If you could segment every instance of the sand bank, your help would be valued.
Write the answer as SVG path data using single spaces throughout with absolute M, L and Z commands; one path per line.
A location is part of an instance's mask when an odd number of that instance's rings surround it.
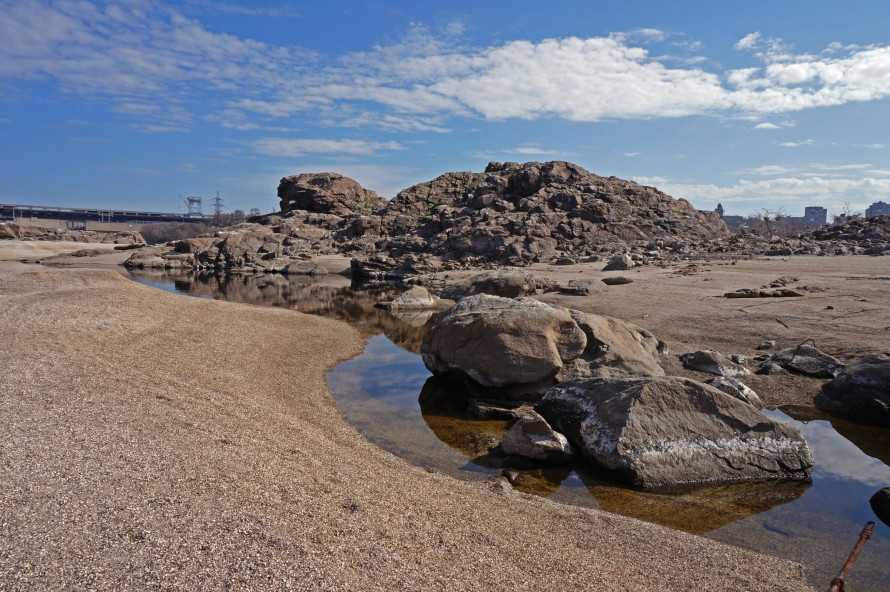
M 131 282 L 111 270 L 51 270 L 21 273 L 0 272 L 0 558 L 0 590 L 114 589 L 385 590 L 809 590 L 798 565 L 605 512 L 566 506 L 512 492 L 498 494 L 485 484 L 461 482 L 408 464 L 368 443 L 341 418 L 325 385 L 325 370 L 362 349 L 362 339 L 346 324 L 289 311 L 176 296 Z

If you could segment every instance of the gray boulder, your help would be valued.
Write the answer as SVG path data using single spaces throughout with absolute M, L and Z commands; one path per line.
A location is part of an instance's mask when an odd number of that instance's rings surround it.
M 707 381 L 707 384 L 742 401 L 752 405 L 758 408 L 762 408 L 762 402 L 756 392 L 737 379 L 733 378 L 719 376 Z
M 512 267 L 506 267 L 477 275 L 467 280 L 447 287 L 440 293 L 440 297 L 445 299 L 458 300 L 465 297 L 477 294 L 487 294 L 509 298 L 531 295 L 536 292 L 536 281 L 533 275 L 527 271 Z
M 430 294 L 427 289 L 421 286 L 413 286 L 392 301 L 379 303 L 375 306 L 388 310 L 397 311 L 410 311 L 431 310 L 447 308 L 455 303 L 451 301 L 443 300 Z
M 501 447 L 504 453 L 521 456 L 536 460 L 562 460 L 570 458 L 574 453 L 572 448 L 565 436 L 553 430 L 544 418 L 534 411 L 529 411 L 511 426 L 504 435 L 501 443 Z
M 485 387 L 499 387 L 537 383 L 550 379 L 568 362 L 581 355 L 587 343 L 586 336 L 567 310 L 555 307 L 530 298 L 511 299 L 481 294 L 464 298 L 438 318 L 425 336 L 420 350 L 425 366 L 437 376 L 466 377 Z
M 658 362 L 661 342 L 646 330 L 631 323 L 610 317 L 571 310 L 571 316 L 587 337 L 587 344 L 582 355 L 562 368 L 557 375 L 557 381 L 564 381 L 583 378 L 616 378 L 632 376 L 663 376 L 664 372 Z
M 840 361 L 809 345 L 802 344 L 793 348 L 784 349 L 773 355 L 769 361 L 779 365 L 789 371 L 821 378 L 835 378 L 845 367 Z
M 628 254 L 618 254 L 610 258 L 607 264 L 602 271 L 628 270 L 636 266 L 636 265 L 632 257 Z
M 702 350 L 694 352 L 680 355 L 680 358 L 685 368 L 702 372 L 706 372 L 720 376 L 729 377 L 749 375 L 750 371 L 745 367 L 723 357 L 720 353 L 713 350 Z
M 598 279 L 576 279 L 569 281 L 567 287 L 561 288 L 561 291 L 568 294 L 579 295 L 589 295 L 600 292 L 606 289 L 606 284 Z
M 833 380 L 825 384 L 815 399 L 816 406 L 827 411 L 839 413 L 863 421 L 890 427 L 890 357 L 881 354 L 867 356 L 847 367 Z
M 812 453 L 796 428 L 769 418 L 750 405 L 709 386 L 681 377 L 646 377 L 612 381 L 592 380 L 570 381 L 551 388 L 537 408 L 553 427 L 564 434 L 591 460 L 637 486 L 646 488 L 682 484 L 776 478 L 808 478 L 813 466 Z

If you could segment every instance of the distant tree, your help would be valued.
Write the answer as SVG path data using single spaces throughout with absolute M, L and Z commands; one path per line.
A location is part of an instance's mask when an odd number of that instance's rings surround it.
M 755 232 L 770 237 L 775 236 L 778 231 L 779 224 L 789 216 L 784 208 L 772 209 L 763 208 L 754 212 L 749 216 L 750 228 Z

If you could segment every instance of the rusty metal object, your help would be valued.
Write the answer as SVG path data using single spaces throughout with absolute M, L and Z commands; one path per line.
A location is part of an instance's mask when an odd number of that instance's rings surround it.
M 859 539 L 842 568 L 836 577 L 832 581 L 828 592 L 844 592 L 844 587 L 845 579 L 859 555 L 866 542 L 873 534 L 876 523 L 872 521 L 868 521 L 860 533 Z

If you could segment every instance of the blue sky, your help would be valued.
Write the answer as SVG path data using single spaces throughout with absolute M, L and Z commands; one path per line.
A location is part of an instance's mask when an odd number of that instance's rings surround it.
M 280 177 L 304 172 L 339 171 L 388 198 L 404 187 L 456 170 L 482 171 L 489 161 L 569 160 L 599 175 L 613 175 L 655 186 L 704 210 L 722 202 L 728 214 L 748 214 L 766 207 L 801 216 L 805 205 L 823 205 L 832 213 L 890 199 L 890 15 L 885 2 L 761 1 L 729 2 L 600 1 L 582 2 L 268 2 L 190 0 L 181 3 L 0 0 L 0 203 L 178 211 L 181 195 L 222 196 L 227 209 L 275 211 Z

